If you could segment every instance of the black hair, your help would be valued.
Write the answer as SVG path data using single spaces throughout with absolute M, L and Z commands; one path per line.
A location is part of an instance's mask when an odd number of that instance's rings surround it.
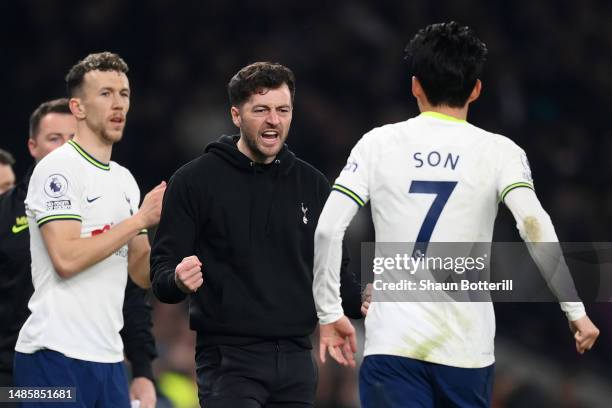
M 12 166 L 15 164 L 15 160 L 12 154 L 6 150 L 0 149 L 0 164 Z
M 35 139 L 38 133 L 41 121 L 44 116 L 50 113 L 72 114 L 69 107 L 69 102 L 67 98 L 62 98 L 58 99 L 52 100 L 43 103 L 36 108 L 31 115 L 29 121 L 29 138 Z
M 254 94 L 263 89 L 276 89 L 287 83 L 291 96 L 292 103 L 295 95 L 295 78 L 293 72 L 288 68 L 278 63 L 266 62 L 256 62 L 243 68 L 230 79 L 228 86 L 228 93 L 231 106 L 240 106 Z
M 486 46 L 474 33 L 469 27 L 460 25 L 456 22 L 452 21 L 448 23 L 432 24 L 419 31 L 405 48 L 405 57 L 412 75 L 418 79 L 425 93 L 430 104 L 434 106 L 446 105 L 452 107 L 463 107 L 467 101 L 481 73 L 487 54 Z

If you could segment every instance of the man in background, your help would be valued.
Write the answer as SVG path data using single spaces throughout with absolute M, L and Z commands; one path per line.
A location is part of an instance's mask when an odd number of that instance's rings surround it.
M 12 167 L 15 163 L 13 156 L 7 151 L 0 149 L 0 195 L 4 193 L 15 186 L 15 175 Z

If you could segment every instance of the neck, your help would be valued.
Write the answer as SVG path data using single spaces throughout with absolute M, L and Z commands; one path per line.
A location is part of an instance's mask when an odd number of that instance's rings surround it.
M 468 108 L 469 104 L 467 104 L 463 107 L 459 108 L 451 107 L 444 105 L 433 106 L 427 102 L 420 101 L 418 102 L 420 112 L 426 112 L 428 111 L 440 113 L 446 115 L 462 120 L 467 120 Z
M 77 127 L 77 131 L 73 139 L 79 145 L 92 156 L 97 160 L 103 163 L 109 163 L 111 158 L 112 150 L 112 144 L 106 141 L 99 135 L 94 132 L 87 126 L 78 124 Z

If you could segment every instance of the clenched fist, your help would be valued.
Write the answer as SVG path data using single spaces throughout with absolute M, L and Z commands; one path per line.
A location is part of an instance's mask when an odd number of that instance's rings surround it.
M 174 274 L 175 281 L 180 290 L 188 294 L 196 291 L 203 283 L 203 275 L 201 270 L 202 264 L 197 256 L 193 255 L 183 259 L 175 268 L 175 276 Z

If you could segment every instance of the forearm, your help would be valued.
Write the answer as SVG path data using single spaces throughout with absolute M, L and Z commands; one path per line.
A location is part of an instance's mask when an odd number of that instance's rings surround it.
M 187 294 L 180 290 L 175 280 L 174 269 L 176 265 L 173 267 L 169 265 L 167 261 L 155 260 L 151 257 L 151 286 L 154 294 L 161 302 L 173 304 L 183 301 L 187 296 Z
M 147 289 L 151 287 L 150 276 L 150 265 L 149 260 L 151 249 L 146 235 L 141 234 L 130 241 L 128 255 L 128 272 L 131 279 L 139 286 L 144 289 Z
M 521 236 L 526 243 L 528 249 L 549 287 L 560 301 L 561 308 L 566 314 L 570 321 L 574 321 L 586 315 L 583 304 L 579 300 L 572 278 L 566 263 L 556 234 L 551 219 L 541 205 L 534 192 L 527 189 L 515 189 L 506 195 L 505 202 L 511 211 L 517 223 L 517 227 Z
M 44 225 L 41 229 L 47 248 L 55 269 L 62 278 L 69 278 L 76 275 L 95 264 L 109 257 L 131 239 L 137 235 L 144 226 L 137 217 L 133 216 L 120 223 L 104 233 L 90 237 L 68 236 L 48 227 L 54 227 L 52 223 Z M 75 222 L 73 221 L 56 221 L 56 223 L 63 222 Z
M 314 275 L 313 288 L 313 293 L 318 316 L 321 324 L 328 324 L 336 321 L 344 315 L 340 293 L 341 281 L 340 271 L 342 260 L 342 243 L 345 231 L 358 208 L 355 204 L 340 194 L 331 193 L 320 216 L 315 235 Z

